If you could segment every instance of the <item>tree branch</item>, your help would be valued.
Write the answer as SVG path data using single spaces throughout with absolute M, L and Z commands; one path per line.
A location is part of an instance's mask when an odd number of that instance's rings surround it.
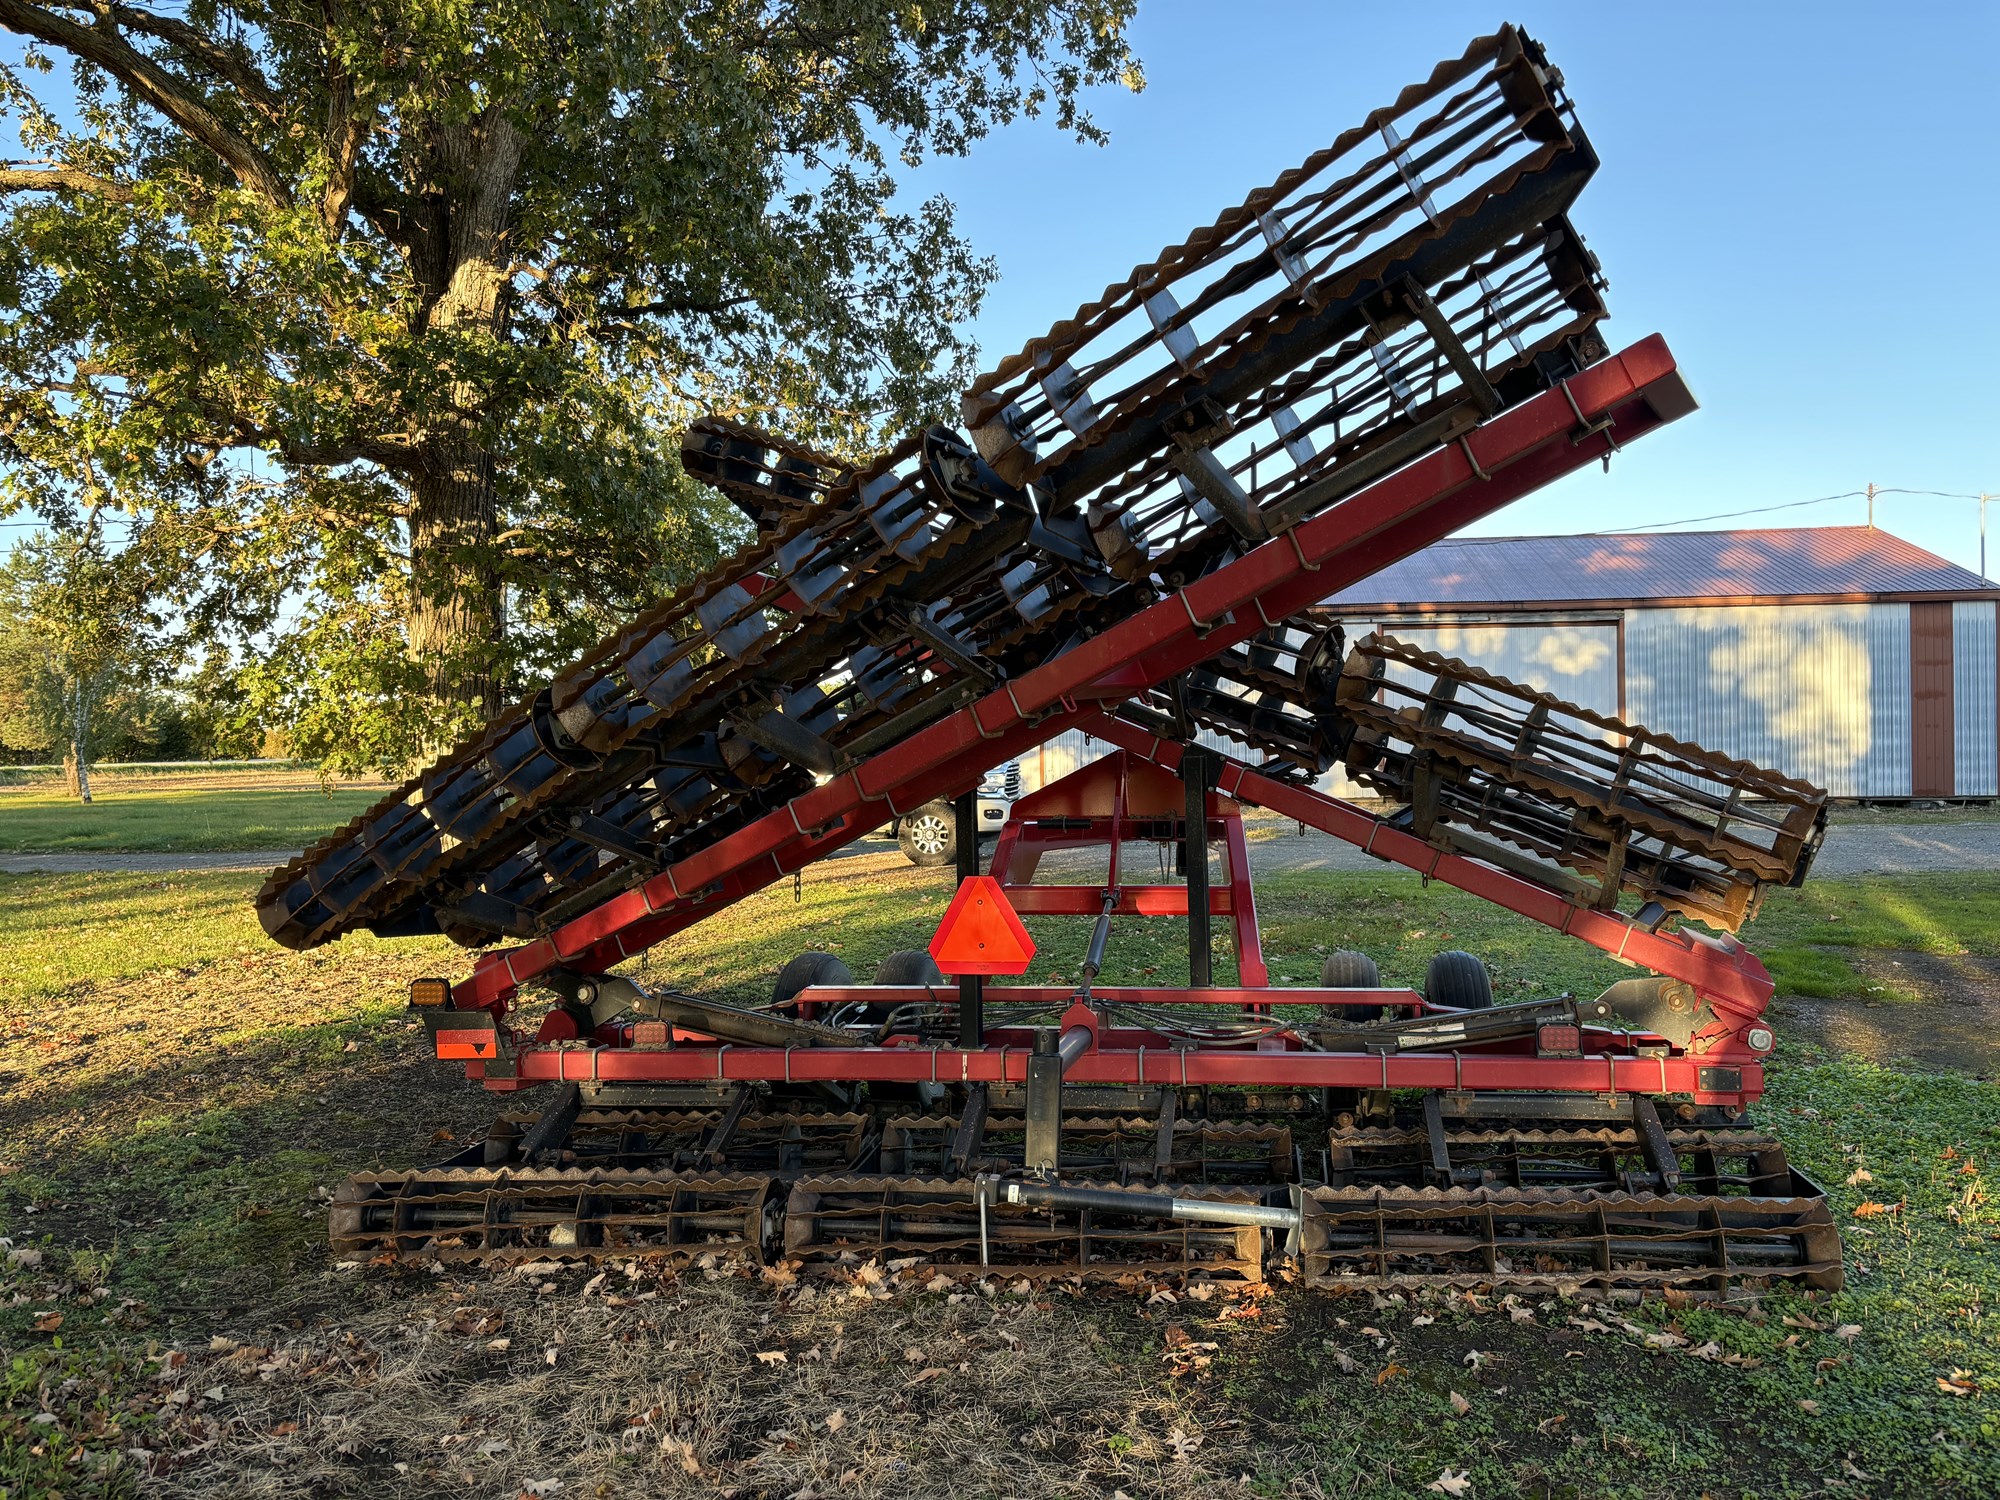
M 0 167 L 0 193 L 23 192 L 47 192 L 62 195 L 84 194 L 119 203 L 131 203 L 134 199 L 133 190 L 124 184 L 68 167 L 9 167 Z
M 99 9 L 119 25 L 161 39 L 199 62 L 230 84 L 246 103 L 274 124 L 283 124 L 283 111 L 278 97 L 260 73 L 242 57 L 218 45 L 195 28 L 178 19 L 115 2 Z
M 622 328 L 631 329 L 633 319 L 650 316 L 714 316 L 757 301 L 753 294 L 740 294 L 731 297 L 715 300 L 668 299 L 608 309 L 609 316 L 588 325 L 588 331 L 595 334 Z
M 353 81 L 332 43 L 341 18 L 337 4 L 324 0 L 322 7 L 327 40 L 326 57 L 328 85 L 327 113 L 322 142 L 328 159 L 328 174 L 320 205 L 321 219 L 329 234 L 338 234 L 356 190 L 356 166 L 359 150 L 367 134 L 369 112 L 360 108 Z
M 0 26 L 38 39 L 103 69 L 156 109 L 183 132 L 213 152 L 244 185 L 277 207 L 290 206 L 290 191 L 260 151 L 227 124 L 182 81 L 134 48 L 110 20 L 108 10 L 99 12 L 98 22 L 86 27 L 25 0 L 0 0 Z

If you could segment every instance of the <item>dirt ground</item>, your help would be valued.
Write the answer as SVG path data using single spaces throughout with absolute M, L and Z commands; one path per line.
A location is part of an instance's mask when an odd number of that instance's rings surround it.
M 1941 955 L 1907 950 L 1851 950 L 1847 959 L 1884 995 L 1898 991 L 1909 998 L 1881 998 L 1871 995 L 1831 999 L 1788 997 L 1774 1003 L 1781 1035 L 1815 1043 L 1831 1051 L 1884 1065 L 1916 1065 L 1925 1069 L 1958 1071 L 1982 1078 L 2000 1077 L 2000 954 Z

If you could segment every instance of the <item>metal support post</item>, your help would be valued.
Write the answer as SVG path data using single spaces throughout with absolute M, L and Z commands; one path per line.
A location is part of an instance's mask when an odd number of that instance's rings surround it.
M 1060 1163 L 1062 1080 L 1066 1065 L 1055 1027 L 1037 1027 L 1033 1051 L 1027 1063 L 1024 1165 L 1030 1170 L 1056 1172 Z
M 954 802 L 955 822 L 955 854 L 956 872 L 960 880 L 981 874 L 978 841 L 977 790 L 961 794 Z M 958 1045 L 967 1048 L 981 1047 L 984 1042 L 983 1002 L 983 975 L 966 974 L 959 977 L 959 1012 Z
M 1205 988 L 1213 984 L 1212 931 L 1207 845 L 1207 797 L 1220 769 L 1213 755 L 1191 744 L 1184 751 L 1180 769 L 1186 792 L 1183 855 L 1186 877 L 1189 930 L 1190 987 Z

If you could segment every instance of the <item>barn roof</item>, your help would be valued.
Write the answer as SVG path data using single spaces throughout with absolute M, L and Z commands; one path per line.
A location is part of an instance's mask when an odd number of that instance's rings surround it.
M 1700 532 L 1449 538 L 1411 556 L 1324 601 L 1322 607 L 1383 613 L 1659 604 L 1735 603 L 1925 597 L 2000 598 L 2000 590 L 1973 573 L 1888 532 L 1861 526 Z

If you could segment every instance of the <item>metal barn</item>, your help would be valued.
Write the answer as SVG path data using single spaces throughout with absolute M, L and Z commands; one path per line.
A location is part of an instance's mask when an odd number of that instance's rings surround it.
M 1879 528 L 1835 527 L 1714 532 L 1449 539 L 1324 602 L 1322 613 L 1355 633 L 1374 627 L 1603 711 L 1812 781 L 1843 799 L 1988 798 L 2000 795 L 2000 705 L 1996 705 L 1996 628 L 2000 591 L 1974 574 Z

